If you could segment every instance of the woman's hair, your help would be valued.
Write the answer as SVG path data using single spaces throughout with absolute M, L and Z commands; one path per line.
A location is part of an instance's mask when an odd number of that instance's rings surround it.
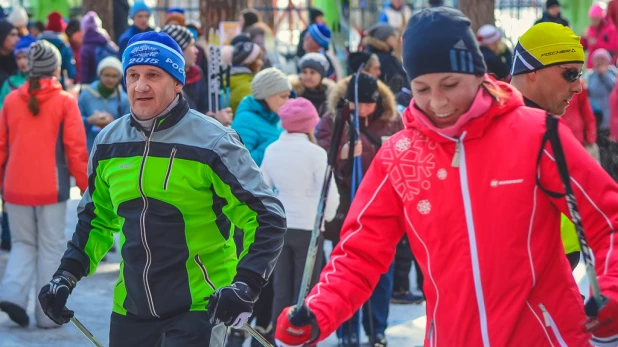
M 248 68 L 254 73 L 258 73 L 260 68 L 261 68 L 261 65 L 259 65 L 259 62 L 262 58 L 263 52 L 260 51 L 258 54 L 257 58 L 250 64 L 246 67 Z
M 28 102 L 28 108 L 31 113 L 35 116 L 39 115 L 40 109 L 40 105 L 39 101 L 36 97 L 36 92 L 41 90 L 40 81 L 39 77 L 33 77 L 29 79 L 29 86 L 28 91 L 30 95 Z
M 244 32 L 247 28 L 256 23 L 260 21 L 260 13 L 255 10 L 251 9 L 246 9 L 242 11 L 241 10 L 241 14 L 244 18 L 244 25 L 242 29 L 241 27 L 241 31 Z
M 308 136 L 310 142 L 312 142 L 312 143 L 317 145 L 317 141 L 315 137 L 313 132 L 309 132 L 305 134 Z
M 484 80 L 481 85 L 481 87 L 485 89 L 493 98 L 501 104 L 509 98 L 509 93 L 501 89 L 489 80 Z

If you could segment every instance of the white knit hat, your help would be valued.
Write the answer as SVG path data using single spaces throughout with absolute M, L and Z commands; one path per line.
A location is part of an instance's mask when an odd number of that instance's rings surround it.
M 17 27 L 25 27 L 28 23 L 28 15 L 26 11 L 23 7 L 17 6 L 15 6 L 7 18 L 8 21 L 12 24 Z
M 261 71 L 255 75 L 251 83 L 253 97 L 258 100 L 263 100 L 269 97 L 285 91 L 291 91 L 292 89 L 289 81 L 286 75 L 280 70 L 276 68 L 268 68 Z
M 502 35 L 499 29 L 492 25 L 487 24 L 480 27 L 477 32 L 477 38 L 480 45 L 489 45 L 499 41 Z
M 120 60 L 113 56 L 108 56 L 100 61 L 97 67 L 97 76 L 100 76 L 103 70 L 104 69 L 109 67 L 117 69 L 121 75 L 123 70 L 121 61 Z

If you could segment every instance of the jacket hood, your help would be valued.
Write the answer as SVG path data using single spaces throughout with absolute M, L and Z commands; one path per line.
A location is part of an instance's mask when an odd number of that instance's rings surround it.
M 378 89 L 380 96 L 382 109 L 382 113 L 379 119 L 387 121 L 392 121 L 396 119 L 398 115 L 398 113 L 394 96 L 390 89 L 383 82 L 378 80 Z M 336 83 L 336 85 L 329 91 L 327 99 L 327 109 L 332 118 L 335 116 L 336 112 L 335 108 L 340 98 L 345 97 L 348 85 L 352 77 L 353 76 L 349 76 Z
M 299 96 L 303 96 L 301 95 L 305 92 L 305 88 L 302 84 L 298 75 L 290 75 L 289 74 L 288 79 L 293 89 L 297 94 Z M 335 82 L 330 79 L 326 78 L 323 78 L 321 82 L 323 86 L 326 86 L 327 90 L 326 89 L 327 96 L 332 91 L 336 84 Z
M 392 51 L 391 47 L 385 42 L 370 36 L 365 36 L 362 40 L 362 42 L 366 49 L 373 53 L 379 52 L 383 52 L 387 53 Z
M 249 95 L 244 97 L 241 101 L 236 111 L 236 115 L 246 112 L 253 114 L 259 117 L 272 124 L 278 123 L 279 119 L 277 114 L 271 111 L 263 104 L 255 99 L 253 96 Z
M 55 78 L 42 78 L 40 81 L 41 90 L 35 92 L 36 97 L 41 105 L 48 100 L 62 92 L 62 87 L 59 81 Z M 30 84 L 27 80 L 25 84 L 18 88 L 18 92 L 21 99 L 27 103 L 30 98 L 31 94 L 28 90 Z
M 64 41 L 61 38 L 59 34 L 54 32 L 48 31 L 43 31 L 38 37 L 38 39 L 43 39 L 51 43 L 59 49 L 61 48 L 59 47 L 63 47 L 66 45 Z
M 99 32 L 95 30 L 88 30 L 84 35 L 83 40 L 83 44 L 102 45 L 106 44 L 108 41 L 106 37 L 105 37 Z
M 506 96 L 497 100 L 493 100 L 489 109 L 485 114 L 469 121 L 462 126 L 461 131 L 467 131 L 466 139 L 469 139 L 482 136 L 486 128 L 496 119 L 509 113 L 519 107 L 524 106 L 523 98 L 520 92 L 513 87 L 506 83 L 498 81 L 492 81 L 486 78 L 484 83 L 492 88 L 502 91 Z M 438 142 L 443 142 L 450 141 L 427 127 L 413 115 L 416 112 L 423 112 L 415 106 L 414 99 L 412 99 L 411 104 L 405 109 L 403 117 L 404 125 L 407 128 L 415 128 Z

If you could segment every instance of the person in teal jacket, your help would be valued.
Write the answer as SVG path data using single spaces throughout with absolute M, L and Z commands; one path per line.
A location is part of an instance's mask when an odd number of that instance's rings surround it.
M 257 165 L 261 165 L 263 158 L 265 149 L 273 142 L 278 139 L 283 130 L 280 124 L 280 120 L 277 114 L 278 109 L 290 98 L 291 86 L 285 74 L 277 68 L 268 68 L 256 74 L 251 84 L 252 94 L 243 98 L 240 103 L 236 111 L 234 119 L 232 123 L 232 128 L 236 130 Z
M 122 79 L 122 63 L 115 57 L 111 56 L 103 59 L 99 63 L 97 67 L 97 75 L 99 79 L 88 85 L 82 86 L 78 101 L 79 107 L 83 118 L 86 131 L 88 152 L 90 153 L 95 138 L 101 130 L 115 120 L 130 112 L 130 106 L 127 93 L 119 86 Z
M 25 35 L 19 40 L 13 53 L 18 67 L 18 70 L 16 74 L 12 75 L 5 81 L 0 90 L 0 108 L 1 108 L 7 95 L 12 91 L 16 89 L 25 83 L 27 79 L 28 65 L 28 54 L 29 46 L 37 40 L 30 35 Z
M 66 24 L 61 16 L 61 14 L 57 12 L 53 12 L 49 14 L 47 24 L 44 31 L 38 37 L 38 39 L 42 39 L 51 43 L 60 51 L 61 57 L 61 74 L 59 80 L 64 90 L 67 88 L 67 82 L 65 76 L 72 81 L 76 78 L 77 74 L 73 52 L 69 44 L 63 40 L 61 33 L 64 33 L 66 28 Z

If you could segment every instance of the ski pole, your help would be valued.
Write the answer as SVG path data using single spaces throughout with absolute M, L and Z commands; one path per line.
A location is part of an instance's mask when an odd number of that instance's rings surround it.
M 308 254 L 306 261 L 295 311 L 299 311 L 303 305 L 310 286 L 316 261 L 319 246 L 320 234 L 324 218 L 324 212 L 330 187 L 334 167 L 336 163 L 339 147 L 345 124 L 349 116 L 349 104 L 342 97 L 337 104 L 337 113 L 334 124 L 332 139 L 328 154 L 328 160 L 321 192 L 315 221 L 310 240 Z
M 97 347 L 104 347 L 104 345 L 97 340 L 94 336 L 77 318 L 73 317 L 69 319 L 82 333 L 85 336 L 89 339 L 91 343 Z
M 247 323 L 246 322 L 243 326 L 244 329 L 255 339 L 263 346 L 266 347 L 276 347 L 272 344 L 258 332 L 252 327 Z

